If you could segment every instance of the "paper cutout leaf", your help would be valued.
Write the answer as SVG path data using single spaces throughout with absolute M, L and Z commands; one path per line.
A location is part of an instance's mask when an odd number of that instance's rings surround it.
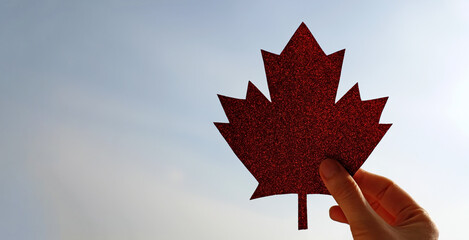
M 324 53 L 307 27 L 302 23 L 279 56 L 261 49 L 267 78 L 271 102 L 249 81 L 246 99 L 239 99 L 218 95 L 230 123 L 214 123 L 236 155 L 259 183 L 251 198 L 252 199 L 279 194 L 298 193 L 299 207 L 299 229 L 307 229 L 306 194 L 329 194 L 318 173 L 319 164 L 326 158 L 332 158 L 338 160 L 352 176 L 357 171 L 368 157 L 392 124 L 380 124 L 379 119 L 388 97 L 364 101 L 360 97 L 357 83 L 336 103 L 335 101 L 345 49 L 329 55 Z

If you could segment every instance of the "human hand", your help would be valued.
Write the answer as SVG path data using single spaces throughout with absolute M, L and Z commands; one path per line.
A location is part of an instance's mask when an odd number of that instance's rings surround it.
M 329 212 L 331 219 L 340 222 L 349 224 L 354 240 L 382 239 L 438 239 L 438 230 L 424 209 L 419 206 L 409 195 L 398 186 L 390 180 L 384 177 L 370 173 L 360 169 L 356 173 L 353 178 L 337 161 L 330 159 L 322 161 L 319 170 L 322 180 L 329 191 L 339 205 L 331 207 Z

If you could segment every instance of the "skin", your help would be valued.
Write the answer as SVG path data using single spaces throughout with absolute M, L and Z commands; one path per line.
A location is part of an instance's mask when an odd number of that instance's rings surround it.
M 380 239 L 385 240 L 390 239 L 427 239 L 429 240 L 438 239 L 438 231 L 436 226 L 430 218 L 426 211 L 421 207 L 402 189 L 390 180 L 384 177 L 370 173 L 360 169 L 353 177 L 336 161 L 328 158 L 321 163 L 319 170 L 322 179 L 327 188 L 338 204 L 338 206 L 332 206 L 329 211 L 331 219 L 343 223 L 349 224 L 354 239 L 359 240 Z

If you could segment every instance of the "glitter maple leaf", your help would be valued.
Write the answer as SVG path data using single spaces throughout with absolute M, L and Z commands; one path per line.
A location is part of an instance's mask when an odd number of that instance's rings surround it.
M 352 176 L 357 171 L 368 157 L 392 124 L 380 124 L 379 119 L 388 97 L 364 101 L 361 100 L 357 83 L 339 101 L 335 101 L 345 49 L 326 56 L 304 23 L 302 23 L 279 56 L 263 50 L 262 52 L 271 100 L 270 101 L 249 81 L 246 99 L 239 99 L 218 95 L 230 123 L 214 123 L 236 155 L 259 183 L 251 199 L 278 194 L 298 193 L 299 229 L 307 229 L 306 194 L 329 194 L 318 173 L 319 164 L 326 158 L 332 158 L 338 160 Z

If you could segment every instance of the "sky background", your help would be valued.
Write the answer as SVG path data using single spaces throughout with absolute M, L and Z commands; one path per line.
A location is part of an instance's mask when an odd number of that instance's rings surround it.
M 249 79 L 268 97 L 268 91 L 260 49 L 279 54 L 302 21 L 306 24 L 327 54 L 346 48 L 338 99 L 358 81 L 362 99 L 390 96 L 380 122 L 394 124 L 362 167 L 367 170 L 390 178 L 411 194 L 429 213 L 439 227 L 441 239 L 466 239 L 469 210 L 469 106 L 469 2 L 461 0 L 434 1 L 259 1 L 116 1 L 0 0 L 0 239 L 350 239 L 349 225 L 334 222 L 328 218 L 328 209 L 335 203 L 331 196 L 308 195 L 309 230 L 297 231 L 297 195 L 282 195 L 249 200 L 258 183 L 236 157 L 212 123 L 227 121 L 216 94 L 244 98 Z

